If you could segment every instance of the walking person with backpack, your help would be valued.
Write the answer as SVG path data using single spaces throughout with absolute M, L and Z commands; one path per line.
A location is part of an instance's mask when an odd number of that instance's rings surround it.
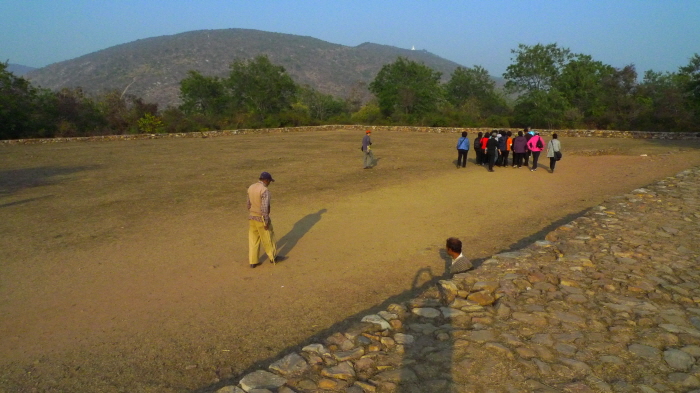
M 562 156 L 561 151 L 561 144 L 556 133 L 555 132 L 552 136 L 553 139 L 548 142 L 547 148 L 547 152 L 546 156 L 550 159 L 550 173 L 553 173 L 555 168 L 556 162 L 560 160 Z
M 544 148 L 544 143 L 538 132 L 535 132 L 534 136 L 530 138 L 527 144 L 528 149 L 532 152 L 533 162 L 532 166 L 531 171 L 536 171 L 537 169 L 539 155 Z

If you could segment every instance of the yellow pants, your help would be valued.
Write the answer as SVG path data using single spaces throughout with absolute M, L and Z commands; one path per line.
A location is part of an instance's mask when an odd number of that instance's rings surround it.
M 260 244 L 262 243 L 264 249 L 270 261 L 274 261 L 277 253 L 276 244 L 272 224 L 271 222 L 266 230 L 262 222 L 254 220 L 248 220 L 249 224 L 249 262 L 252 266 L 258 263 L 259 252 Z

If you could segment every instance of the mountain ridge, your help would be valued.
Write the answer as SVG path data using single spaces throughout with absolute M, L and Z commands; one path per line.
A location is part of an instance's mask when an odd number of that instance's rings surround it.
M 328 42 L 313 37 L 246 29 L 219 29 L 215 30 L 198 30 L 175 34 L 145 38 L 114 46 L 28 72 L 25 76 L 35 84 L 54 90 L 78 87 L 89 93 L 99 93 L 114 89 L 136 95 L 148 102 L 156 102 L 161 107 L 179 104 L 179 81 L 186 77 L 189 70 L 194 70 L 208 76 L 227 76 L 230 63 L 238 60 L 249 59 L 259 55 L 267 55 L 273 63 L 282 65 L 297 84 L 310 86 L 321 92 L 343 98 L 347 97 L 353 89 L 361 89 L 367 98 L 366 87 L 374 78 L 383 65 L 393 62 L 400 56 L 422 63 L 442 73 L 445 81 L 460 64 L 443 58 L 424 50 L 414 50 L 367 42 L 353 47 Z
M 37 68 L 29 66 L 18 64 L 11 63 L 7 63 L 7 70 L 17 76 L 23 76 L 29 72 L 30 72 L 37 69 Z

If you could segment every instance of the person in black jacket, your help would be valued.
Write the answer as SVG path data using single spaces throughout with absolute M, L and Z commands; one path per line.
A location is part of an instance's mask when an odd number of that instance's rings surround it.
M 529 166 L 529 159 L 531 155 L 532 152 L 528 149 L 526 149 L 526 151 L 523 157 L 524 162 L 524 166 L 527 167 Z M 531 138 L 535 134 L 531 133 L 530 127 L 526 127 L 524 130 L 524 137 L 528 143 Z
M 497 159 L 498 153 L 498 141 L 496 137 L 496 133 L 497 132 L 493 131 L 487 143 L 487 155 L 489 168 L 489 172 L 494 172 L 493 167 Z
M 502 130 L 498 133 L 498 155 L 497 164 L 495 165 L 502 167 L 507 165 L 504 163 L 504 159 L 506 156 L 506 147 L 507 141 L 506 132 Z
M 475 161 L 476 165 L 480 165 L 484 162 L 483 153 L 482 149 L 480 148 L 481 144 L 481 141 L 483 134 L 482 132 L 479 132 L 477 136 L 474 140 L 474 150 L 476 154 L 476 156 Z

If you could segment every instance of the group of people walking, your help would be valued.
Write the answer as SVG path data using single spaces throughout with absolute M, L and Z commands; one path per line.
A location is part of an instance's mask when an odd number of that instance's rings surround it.
M 532 130 L 528 127 L 514 135 L 511 131 L 495 130 L 489 133 L 479 132 L 473 142 L 476 155 L 475 161 L 476 165 L 488 166 L 489 172 L 494 172 L 494 166 L 519 168 L 523 166 L 530 167 L 530 158 L 532 158 L 531 171 L 537 171 L 538 161 L 542 151 L 546 149 L 546 157 L 550 159 L 550 173 L 554 172 L 557 161 L 561 159 L 561 144 L 556 133 L 552 134 L 552 139 L 546 143 L 537 131 Z M 467 155 L 470 148 L 470 143 L 467 132 L 463 132 L 457 143 L 458 156 L 457 167 L 466 167 Z M 512 158 L 509 166 L 509 159 L 512 151 Z

